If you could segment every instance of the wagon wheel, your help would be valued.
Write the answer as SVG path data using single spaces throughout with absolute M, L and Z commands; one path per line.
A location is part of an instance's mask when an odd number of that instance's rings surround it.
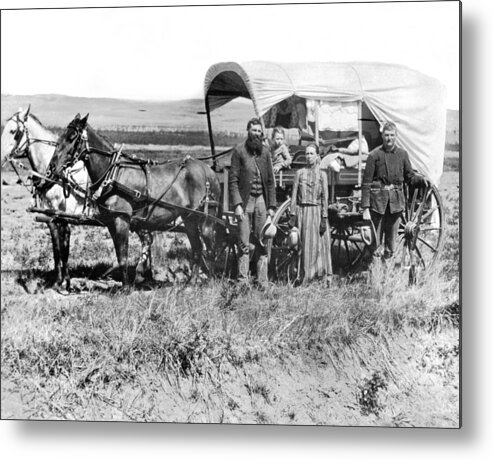
M 397 246 L 395 258 L 396 266 L 409 272 L 409 282 L 414 283 L 420 273 L 432 267 L 436 260 L 443 246 L 444 222 L 444 214 L 442 201 L 438 189 L 434 186 L 424 188 L 408 187 L 407 192 L 407 205 L 402 217 L 398 233 Z
M 212 256 L 211 271 L 213 276 L 217 277 L 236 278 L 238 269 L 237 225 L 232 225 L 228 222 L 226 226 L 218 226 L 216 232 L 215 247 Z
M 274 238 L 268 242 L 267 247 L 269 258 L 269 274 L 271 279 L 276 280 L 294 283 L 298 280 L 300 269 L 300 259 L 298 251 L 288 246 L 287 242 L 287 238 L 290 231 L 289 225 L 290 215 L 290 199 L 288 199 L 277 210 L 272 222 L 278 228 Z
M 331 228 L 331 251 L 334 270 L 338 271 L 342 274 L 346 274 L 357 271 L 364 263 L 369 261 L 370 253 L 369 247 L 371 235 L 371 229 L 368 222 L 362 220 L 361 214 L 357 213 L 345 213 L 331 212 L 329 215 L 329 221 Z

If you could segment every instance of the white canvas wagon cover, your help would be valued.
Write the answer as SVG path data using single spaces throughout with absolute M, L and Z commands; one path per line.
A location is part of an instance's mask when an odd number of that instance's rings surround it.
M 204 86 L 206 101 L 211 112 L 239 96 L 251 99 L 258 117 L 264 115 L 268 110 L 281 101 L 295 95 L 305 99 L 338 102 L 363 101 L 367 106 L 381 126 L 387 121 L 395 122 L 398 130 L 397 143 L 409 153 L 413 167 L 430 178 L 433 182 L 438 183 L 443 169 L 446 124 L 445 87 L 437 80 L 404 66 L 371 62 L 347 62 L 341 63 L 323 62 L 280 63 L 259 61 L 241 63 L 231 62 L 216 63 L 207 70 Z

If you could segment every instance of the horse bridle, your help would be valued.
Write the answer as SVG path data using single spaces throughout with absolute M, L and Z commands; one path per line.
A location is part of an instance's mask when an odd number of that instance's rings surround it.
M 75 164 L 79 161 L 85 161 L 87 156 L 90 152 L 90 148 L 88 142 L 88 137 L 86 128 L 81 130 L 77 127 L 69 125 L 69 128 L 74 129 L 77 134 L 77 138 L 73 142 L 73 146 L 70 148 L 76 152 L 71 157 L 70 161 L 63 165 L 63 171 Z M 83 146 L 79 145 L 84 142 Z
M 17 113 L 7 121 L 14 120 L 16 123 L 16 131 L 13 137 L 17 145 L 5 158 L 4 163 L 13 159 L 18 159 L 27 158 L 32 168 L 34 169 L 34 163 L 30 153 L 30 146 L 35 143 L 43 143 L 47 145 L 56 146 L 57 142 L 49 140 L 33 138 L 30 137 L 27 122 L 27 115 L 23 120 L 18 113 Z M 25 140 L 21 145 L 21 141 L 25 134 Z
M 51 162 L 47 175 L 53 177 L 51 178 L 61 180 L 64 185 L 64 192 L 65 190 L 65 185 L 69 182 L 66 174 L 67 170 L 78 162 L 81 161 L 85 162 L 89 154 L 95 153 L 112 157 L 115 152 L 106 151 L 95 148 L 91 148 L 89 145 L 87 130 L 70 123 L 68 127 L 76 132 L 76 138 L 70 142 L 72 145 L 65 147 L 70 151 L 74 151 L 73 155 L 69 155 L 69 159 L 66 163 L 62 165 L 60 174 L 55 174 L 54 169 L 56 168 Z M 114 161 L 112 161 L 100 180 L 92 185 L 91 189 L 97 188 L 105 180 L 106 176 L 116 165 Z

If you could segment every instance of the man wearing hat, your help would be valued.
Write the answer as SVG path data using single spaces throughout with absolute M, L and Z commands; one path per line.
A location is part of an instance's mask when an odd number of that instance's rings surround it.
M 405 198 L 403 190 L 403 183 L 415 186 L 429 186 L 429 181 L 413 171 L 407 152 L 396 146 L 396 125 L 392 122 L 388 122 L 383 125 L 382 132 L 383 144 L 371 151 L 367 160 L 363 180 L 361 205 L 363 209 L 363 220 L 372 220 L 376 233 L 376 238 L 372 238 L 372 243 L 370 247 L 372 254 L 377 255 L 376 249 L 384 242 L 384 248 L 383 259 L 391 258 L 395 250 L 395 245 L 400 219 L 405 207 Z
M 239 247 L 240 251 L 239 264 L 239 280 L 249 281 L 250 247 L 250 237 L 252 233 L 255 249 L 253 256 L 257 266 L 257 280 L 262 286 L 268 282 L 267 255 L 265 246 L 260 243 L 261 231 L 266 222 L 267 216 L 273 217 L 275 212 L 276 200 L 274 174 L 269 149 L 263 141 L 262 125 L 258 118 L 252 118 L 247 125 L 248 137 L 246 141 L 236 146 L 232 153 L 229 180 L 230 203 L 234 209 L 239 228 Z

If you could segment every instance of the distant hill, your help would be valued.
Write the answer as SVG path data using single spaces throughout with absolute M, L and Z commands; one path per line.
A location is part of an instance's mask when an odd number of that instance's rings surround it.
M 200 99 L 190 99 L 178 101 L 141 101 L 105 98 L 87 98 L 58 95 L 7 95 L 1 94 L 1 117 L 2 123 L 21 107 L 26 108 L 30 103 L 33 112 L 46 126 L 63 127 L 67 125 L 78 112 L 82 115 L 90 114 L 89 120 L 92 126 L 101 129 L 111 129 L 125 127 L 138 127 L 146 129 L 152 129 L 207 130 L 206 116 L 197 112 L 204 112 L 204 102 Z M 252 106 L 249 101 L 235 101 L 214 112 L 212 119 L 214 131 L 244 132 L 246 128 L 246 121 L 254 115 Z M 458 142 L 459 124 L 459 112 L 455 110 L 447 110 L 447 142 Z
M 1 94 L 1 117 L 2 123 L 21 107 L 25 108 L 30 104 L 33 112 L 42 122 L 45 126 L 60 127 L 66 126 L 78 112 L 82 115 L 89 113 L 89 120 L 92 126 L 101 129 L 111 129 L 119 127 L 141 127 L 152 129 L 207 130 L 207 124 L 206 115 L 197 113 L 205 110 L 204 101 L 199 99 L 191 99 L 176 101 L 141 101 L 105 98 L 88 98 L 59 95 L 34 95 L 30 96 L 7 95 Z M 214 130 L 242 132 L 246 129 L 246 121 L 254 114 L 251 105 L 243 102 L 234 102 L 229 104 L 227 110 L 219 109 L 213 115 Z

